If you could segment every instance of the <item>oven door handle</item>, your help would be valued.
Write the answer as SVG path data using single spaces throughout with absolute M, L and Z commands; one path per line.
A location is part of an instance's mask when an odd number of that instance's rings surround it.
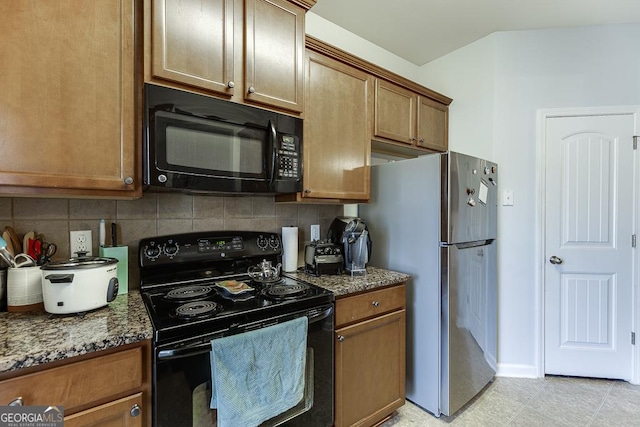
M 157 360 L 169 360 L 193 356 L 211 352 L 211 343 L 209 340 L 208 342 L 200 343 L 177 348 L 161 350 L 157 353 Z M 311 315 L 307 315 L 309 325 L 317 322 L 323 320 L 333 313 L 333 304 L 319 312 Z M 258 329 L 249 325 L 238 327 L 240 330 L 245 329 L 249 330 Z M 266 325 L 269 326 L 282 322 L 270 323 L 266 321 Z M 287 317 L 284 321 L 293 320 L 288 318 Z

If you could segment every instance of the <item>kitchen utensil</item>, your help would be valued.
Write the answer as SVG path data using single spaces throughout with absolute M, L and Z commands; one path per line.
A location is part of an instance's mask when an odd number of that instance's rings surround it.
M 11 242 L 11 237 L 8 231 L 4 230 L 2 234 L 3 244 L 3 246 L 8 253 L 12 257 L 16 255 L 16 253 L 12 243 Z
M 32 257 L 27 254 L 23 253 L 20 253 L 14 257 L 14 268 L 28 267 L 32 267 L 37 265 L 36 261 Z
M 55 314 L 63 314 L 84 312 L 105 306 L 116 298 L 118 291 L 117 266 L 118 260 L 114 258 L 98 257 L 85 257 L 81 258 L 72 258 L 65 261 L 51 262 L 40 267 L 42 276 L 42 291 L 45 311 Z
M 13 249 L 13 255 L 23 252 L 22 243 L 17 234 L 13 228 L 9 226 L 6 226 L 4 230 L 5 231 L 7 232 L 11 242 Z
M 265 259 L 260 263 L 256 265 L 248 267 L 248 273 L 251 278 L 256 281 L 265 283 L 272 282 L 279 280 L 282 264 L 278 263 L 276 266 L 272 266 L 272 262 Z
M 35 266 L 30 267 L 12 268 L 7 269 L 7 311 L 12 312 L 20 312 L 36 310 L 42 310 L 43 305 L 42 275 L 39 267 Z
M 38 265 L 42 265 L 48 263 L 57 251 L 57 244 L 53 243 L 46 242 L 39 239 L 36 239 L 33 244 L 33 248 L 36 260 Z
M 106 244 L 106 237 L 105 224 L 105 220 L 101 219 L 99 223 L 99 247 L 104 247 Z
M 7 265 L 11 267 L 15 267 L 15 263 L 13 254 L 8 250 L 9 241 L 8 243 L 4 238 L 0 238 L 0 257 Z
M 32 256 L 34 255 L 29 254 L 29 253 L 28 249 L 30 248 L 30 240 L 35 239 L 36 239 L 36 235 L 35 231 L 29 231 L 24 234 L 22 242 L 22 251 Z
M 111 230 L 112 246 L 117 246 L 117 228 L 116 223 L 111 223 Z

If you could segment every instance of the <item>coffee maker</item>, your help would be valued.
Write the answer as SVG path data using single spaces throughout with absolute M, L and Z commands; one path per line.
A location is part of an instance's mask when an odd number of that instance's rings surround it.
M 353 276 L 362 275 L 366 274 L 365 268 L 371 256 L 371 240 L 367 226 L 363 219 L 356 217 L 349 217 L 339 216 L 334 219 L 329 228 L 327 235 L 327 240 L 333 243 L 342 245 L 345 270 Z

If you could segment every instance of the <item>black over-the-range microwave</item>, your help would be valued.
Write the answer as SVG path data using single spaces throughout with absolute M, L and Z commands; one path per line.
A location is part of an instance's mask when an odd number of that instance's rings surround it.
M 278 194 L 302 191 L 302 119 L 224 100 L 145 83 L 144 152 L 143 168 L 145 189 L 170 190 L 190 192 L 249 193 L 265 193 Z

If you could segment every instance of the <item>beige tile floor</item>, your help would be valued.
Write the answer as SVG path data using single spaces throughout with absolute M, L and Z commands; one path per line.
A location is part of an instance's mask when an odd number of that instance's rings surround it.
M 477 396 L 457 413 L 450 417 L 437 418 L 408 401 L 391 419 L 381 425 L 383 427 L 443 426 L 447 425 L 456 426 L 490 427 L 497 426 L 549 427 L 556 426 L 640 426 L 640 386 L 635 386 L 623 381 L 548 376 L 543 379 L 531 379 L 498 377 Z

